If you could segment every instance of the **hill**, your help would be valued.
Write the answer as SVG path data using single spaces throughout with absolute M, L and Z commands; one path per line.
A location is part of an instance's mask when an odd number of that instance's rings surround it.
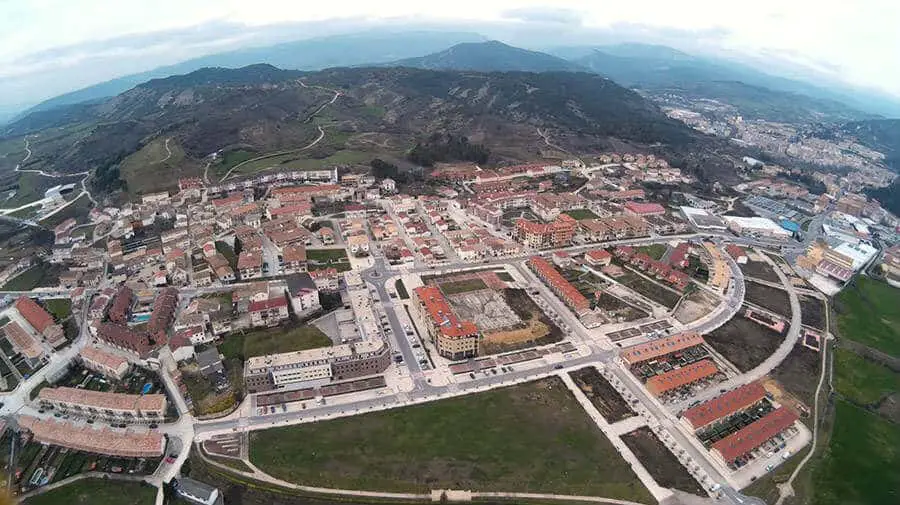
M 287 69 L 316 70 L 331 67 L 381 63 L 420 55 L 444 49 L 460 42 L 484 41 L 484 37 L 473 33 L 416 31 L 398 33 L 372 32 L 322 37 L 267 46 L 224 52 L 191 59 L 177 64 L 162 67 L 110 80 L 49 99 L 20 114 L 21 118 L 33 112 L 49 110 L 62 106 L 112 97 L 150 80 L 189 73 L 207 67 L 237 68 L 263 63 Z
M 462 136 L 490 150 L 488 163 L 527 161 L 541 157 L 545 150 L 559 153 L 557 146 L 572 152 L 587 153 L 618 149 L 654 151 L 707 180 L 732 181 L 735 175 L 727 153 L 734 150 L 725 143 L 696 133 L 677 121 L 667 118 L 653 103 L 599 75 L 568 72 L 514 72 L 488 73 L 426 70 L 403 67 L 377 68 L 338 68 L 315 72 L 287 71 L 267 65 L 256 65 L 239 69 L 204 69 L 184 75 L 150 81 L 108 100 L 89 106 L 73 106 L 66 120 L 82 117 L 64 130 L 78 132 L 78 137 L 41 145 L 24 167 L 61 172 L 96 171 L 94 180 L 107 184 L 116 178 L 121 164 L 130 184 L 139 179 L 141 191 L 172 183 L 189 166 L 195 174 L 209 153 L 224 152 L 219 159 L 246 159 L 266 153 L 293 153 L 244 167 L 245 173 L 272 168 L 335 166 L 350 163 L 366 164 L 374 158 L 401 160 L 415 144 L 436 134 Z M 34 125 L 43 113 L 35 113 L 10 126 L 19 133 Z M 177 155 L 177 162 L 160 163 L 165 142 Z M 227 160 L 222 168 L 213 167 L 210 172 L 218 178 L 232 166 Z M 55 126 L 46 120 L 43 127 Z
M 786 87 L 785 80 L 733 64 L 723 64 L 710 59 L 695 57 L 667 47 L 635 44 L 601 47 L 586 52 L 583 48 L 564 48 L 559 51 L 574 57 L 573 62 L 609 78 L 625 86 L 642 89 L 652 93 L 673 93 L 692 98 L 711 98 L 734 105 L 747 118 L 789 122 L 816 122 L 823 121 L 838 122 L 873 117 L 834 100 L 813 97 L 799 93 L 780 90 Z
M 900 119 L 877 119 L 852 122 L 842 125 L 840 129 L 841 133 L 855 137 L 861 143 L 886 155 L 886 164 L 900 173 Z
M 439 70 L 466 70 L 484 72 L 504 72 L 511 71 L 534 72 L 555 72 L 560 71 L 583 72 L 588 70 L 578 64 L 544 53 L 513 47 L 498 41 L 488 41 L 477 43 L 461 43 L 442 51 L 419 57 L 404 59 L 392 62 L 386 65 Z

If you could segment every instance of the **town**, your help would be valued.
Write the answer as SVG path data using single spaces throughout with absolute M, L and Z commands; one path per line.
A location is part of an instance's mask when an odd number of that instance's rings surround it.
M 4 290 L 0 363 L 4 437 L 13 437 L 17 458 L 10 470 L 10 489 L 21 495 L 86 472 L 138 475 L 158 488 L 178 477 L 193 450 L 217 467 L 245 468 L 254 443 L 251 432 L 427 403 L 553 378 L 572 394 L 658 502 L 674 496 L 667 481 L 677 474 L 693 493 L 737 504 L 755 500 L 739 492 L 779 466 L 795 462 L 814 436 L 807 419 L 817 414 L 811 399 L 790 392 L 778 373 L 800 348 L 816 362 L 830 336 L 828 325 L 810 316 L 857 274 L 878 267 L 890 283 L 900 283 L 900 251 L 897 233 L 898 219 L 858 191 L 874 181 L 866 163 L 845 177 L 821 173 L 822 195 L 784 177 L 790 171 L 746 158 L 745 181 L 724 198 L 690 192 L 692 178 L 653 154 L 607 153 L 596 157 L 486 169 L 472 163 L 441 164 L 432 171 L 433 193 L 410 195 L 394 180 L 346 170 L 289 170 L 211 184 L 202 178 L 180 178 L 177 192 L 151 193 L 117 207 L 93 207 L 85 217 L 62 219 L 43 258 L 24 258 L 0 272 L 4 285 L 38 265 L 58 269 L 58 286 Z M 177 492 L 198 503 L 214 504 L 222 490 L 183 477 Z M 656 184 L 679 188 L 665 199 L 647 188 Z M 656 452 L 633 443 L 644 438 Z

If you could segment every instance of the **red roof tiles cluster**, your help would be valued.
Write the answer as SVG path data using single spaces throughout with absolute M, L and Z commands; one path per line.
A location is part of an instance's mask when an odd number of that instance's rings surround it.
M 741 411 L 757 403 L 765 397 L 766 389 L 758 382 L 754 381 L 739 387 L 713 399 L 686 410 L 683 415 L 695 430 L 699 429 L 719 420 Z
M 72 423 L 50 419 L 44 420 L 24 415 L 19 417 L 17 421 L 20 426 L 31 431 L 37 441 L 46 444 L 55 445 L 88 452 L 122 457 L 139 458 L 148 458 L 162 455 L 165 448 L 165 440 L 162 434 L 156 432 L 138 433 L 113 431 L 106 428 L 94 429 L 91 425 L 77 426 Z
M 123 324 L 127 322 L 133 299 L 133 293 L 131 289 L 122 285 L 113 297 L 108 312 L 109 319 L 114 322 Z
M 741 457 L 749 453 L 791 426 L 799 417 L 791 410 L 784 407 L 780 407 L 765 416 L 746 426 L 740 430 L 714 443 L 712 449 L 718 451 L 724 460 L 730 464 Z
M 549 263 L 541 257 L 535 256 L 528 260 L 529 264 L 539 277 L 550 286 L 552 290 L 572 308 L 577 312 L 590 309 L 590 302 Z
M 422 286 L 414 290 L 418 298 L 421 302 L 435 325 L 439 327 L 440 332 L 447 337 L 464 337 L 472 335 L 478 332 L 478 329 L 474 322 L 459 319 L 453 312 L 451 307 L 438 287 L 434 286 Z
M 623 204 L 626 210 L 638 215 L 644 215 L 665 214 L 665 208 L 659 204 L 655 203 L 645 203 L 630 201 Z
M 620 354 L 621 359 L 629 365 L 647 361 L 705 343 L 703 337 L 697 333 L 679 333 L 629 347 L 623 350 Z
M 174 319 L 175 311 L 178 301 L 178 290 L 172 286 L 161 291 L 154 301 L 151 316 L 148 325 L 148 330 L 155 336 L 160 339 L 164 338 L 167 332 L 169 327 Z
M 719 372 L 716 366 L 711 360 L 705 359 L 680 368 L 652 377 L 645 383 L 649 393 L 659 396 L 664 393 L 712 376 Z
M 43 333 L 49 327 L 55 324 L 53 317 L 33 300 L 26 296 L 22 296 L 15 301 L 15 308 L 24 319 L 37 331 Z

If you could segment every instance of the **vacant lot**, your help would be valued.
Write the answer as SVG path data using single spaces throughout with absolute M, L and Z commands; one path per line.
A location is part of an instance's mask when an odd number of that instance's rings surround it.
M 37 287 L 50 287 L 57 286 L 59 282 L 59 275 L 62 269 L 58 265 L 44 264 L 40 264 L 18 274 L 3 285 L 2 289 L 12 291 L 28 291 Z
M 245 333 L 235 333 L 228 335 L 218 349 L 227 358 L 237 358 L 241 360 L 245 360 L 250 357 L 330 346 L 332 343 L 329 337 L 316 327 L 312 326 L 294 326 L 280 327 L 252 330 Z
M 440 488 L 583 494 L 653 503 L 653 499 L 612 445 L 587 416 L 559 379 L 554 378 L 468 396 L 348 418 L 255 432 L 251 436 L 250 456 L 254 465 L 279 478 L 308 485 L 359 489 L 424 492 Z
M 150 505 L 154 503 L 157 493 L 157 489 L 148 485 L 141 483 L 100 479 L 84 479 L 44 493 L 28 499 L 24 503 L 28 505 L 58 505 L 64 503 L 68 505 Z
M 858 355 L 851 350 L 836 347 L 834 358 L 834 386 L 838 393 L 850 401 L 859 405 L 866 406 L 875 404 L 884 397 L 892 393 L 900 391 L 900 375 L 882 364 L 871 361 Z
M 43 306 L 49 313 L 53 315 L 56 320 L 60 321 L 68 317 L 72 312 L 72 305 L 70 299 L 58 299 L 47 299 L 42 302 Z
M 900 493 L 900 451 L 900 427 L 850 403 L 839 400 L 836 404 L 834 424 L 829 446 L 815 466 L 813 475 L 814 503 L 818 505 L 881 504 L 897 503 L 897 498 Z
M 629 272 L 615 280 L 640 294 L 670 309 L 674 308 L 681 296 L 675 292 L 632 272 Z
M 798 343 L 793 348 L 785 360 L 771 372 L 770 376 L 779 382 L 787 392 L 793 395 L 811 410 L 813 403 L 813 398 L 820 373 L 821 354 Z
M 744 275 L 775 283 L 779 283 L 780 281 L 779 277 L 770 264 L 764 261 L 749 261 L 745 264 L 739 265 Z
M 507 288 L 502 291 L 502 300 L 507 310 L 511 310 L 521 323 L 505 331 L 498 331 L 491 333 L 486 333 L 479 350 L 485 354 L 493 354 L 557 342 L 563 339 L 562 331 L 556 325 L 537 305 L 527 294 L 524 290 Z
M 441 291 L 446 295 L 450 295 L 472 291 L 487 289 L 487 286 L 484 281 L 478 278 L 470 279 L 456 281 L 446 282 L 439 284 Z
M 791 309 L 788 295 L 786 291 L 750 281 L 745 283 L 746 289 L 746 293 L 745 300 L 756 305 L 787 318 L 791 318 Z
M 614 423 L 632 416 L 637 415 L 631 407 L 595 367 L 585 367 L 569 374 L 578 386 L 590 400 L 607 422 Z
M 646 254 L 655 260 L 660 260 L 664 255 L 668 247 L 667 245 L 663 244 L 649 244 L 651 245 L 637 247 L 633 248 L 638 252 L 642 252 Z
M 802 324 L 807 325 L 820 330 L 824 330 L 825 326 L 825 303 L 817 298 L 812 297 L 800 296 L 799 298 L 801 309 L 801 320 Z
M 839 294 L 835 301 L 835 309 L 838 314 L 837 326 L 841 336 L 875 348 L 893 356 L 900 356 L 900 309 L 900 289 L 896 289 L 885 283 L 865 277 L 859 276 Z
M 319 270 L 327 268 L 334 268 L 341 272 L 350 270 L 351 268 L 347 254 L 345 249 L 307 249 L 307 258 L 310 263 L 309 270 Z
M 707 342 L 741 371 L 745 372 L 759 365 L 778 348 L 784 338 L 781 334 L 738 315 L 719 328 L 704 336 Z
M 580 209 L 564 212 L 568 215 L 574 219 L 578 220 L 595 219 L 599 217 L 591 211 L 587 209 Z
M 687 470 L 648 427 L 644 426 L 621 436 L 622 441 L 627 445 L 659 485 L 668 488 L 673 488 L 700 496 L 706 496 L 704 489 L 688 472 Z

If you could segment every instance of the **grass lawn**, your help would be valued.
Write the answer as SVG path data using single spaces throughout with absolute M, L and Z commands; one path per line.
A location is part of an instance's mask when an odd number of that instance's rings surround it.
M 578 220 L 597 219 L 599 216 L 587 209 L 579 209 L 565 212 L 568 215 L 574 219 Z
M 431 489 L 446 488 L 494 491 L 547 492 L 592 495 L 651 503 L 656 503 L 617 451 L 583 411 L 559 379 L 553 378 L 462 397 L 347 418 L 255 432 L 251 435 L 250 456 L 255 465 L 278 478 L 307 485 L 377 490 L 426 492 Z
M 243 333 L 233 333 L 226 337 L 223 343 L 218 346 L 219 351 L 227 358 L 236 358 L 243 360 L 250 357 L 323 347 L 332 345 L 331 339 L 315 326 L 296 326 L 270 328 L 253 330 Z
M 323 262 L 329 262 L 348 261 L 347 254 L 345 249 L 307 249 L 307 260 L 325 263 Z
M 900 356 L 900 309 L 900 289 L 896 289 L 885 283 L 865 277 L 859 276 L 837 296 L 835 306 L 838 316 L 837 326 L 841 336 L 877 349 L 893 356 Z
M 870 361 L 858 355 L 851 350 L 835 348 L 835 371 L 834 384 L 837 391 L 846 398 L 861 405 L 871 404 L 882 398 L 885 394 L 900 391 L 900 374 L 894 372 L 884 365 Z
M 498 279 L 505 282 L 514 282 L 514 279 L 512 275 L 505 271 L 500 271 L 496 273 Z
M 43 305 L 46 310 L 53 315 L 56 320 L 59 321 L 68 317 L 72 312 L 72 305 L 70 299 L 47 299 L 43 301 Z
M 474 278 L 476 279 L 468 279 L 464 280 L 447 282 L 439 284 L 441 291 L 446 295 L 450 295 L 478 290 L 487 289 L 487 286 L 482 279 Z
M 27 291 L 37 287 L 48 286 L 54 286 L 58 284 L 58 279 L 60 268 L 48 265 L 40 265 L 40 264 L 22 272 L 11 279 L 2 287 L 3 290 L 14 291 Z
M 149 505 L 154 504 L 158 489 L 145 484 L 133 482 L 99 479 L 84 479 L 30 498 L 23 502 L 28 505 L 58 505 L 64 503 L 68 505 Z
M 663 256 L 667 249 L 667 245 L 663 244 L 650 244 L 650 245 L 638 247 L 635 247 L 635 251 L 642 252 L 646 254 L 655 260 L 660 260 Z
M 900 427 L 850 403 L 839 400 L 836 404 L 835 422 L 829 445 L 821 460 L 816 462 L 813 475 L 813 502 L 817 505 L 874 504 L 897 503 L 900 495 L 900 443 Z
M 221 241 L 216 241 L 215 243 L 216 251 L 224 256 L 228 261 L 231 268 L 236 271 L 237 269 L 237 256 L 234 251 L 234 250 L 227 242 Z

